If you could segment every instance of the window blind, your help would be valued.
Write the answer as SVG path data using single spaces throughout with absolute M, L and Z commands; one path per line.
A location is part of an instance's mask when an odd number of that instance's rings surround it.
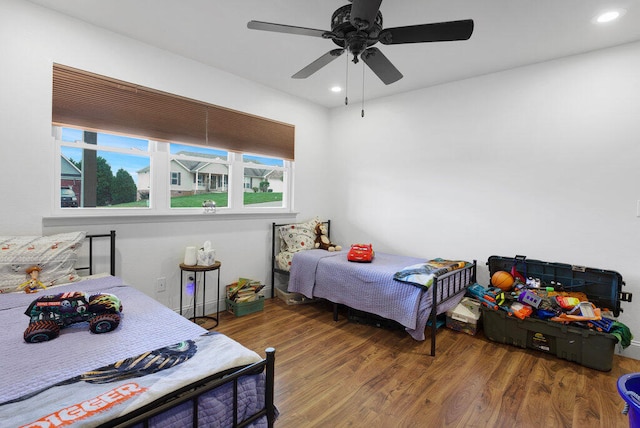
M 294 160 L 294 148 L 295 126 L 288 124 L 202 102 L 54 63 L 53 72 L 52 123 L 56 125 L 77 127 L 88 130 L 112 132 L 164 141 L 208 146 L 232 151 L 250 153 Z

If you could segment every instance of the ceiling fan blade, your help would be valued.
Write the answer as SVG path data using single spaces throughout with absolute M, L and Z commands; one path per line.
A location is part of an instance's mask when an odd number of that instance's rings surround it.
M 474 21 L 470 19 L 464 20 L 434 23 L 410 26 L 398 27 L 385 29 L 379 33 L 379 41 L 386 45 L 395 44 L 448 41 L 465 40 L 469 39 L 473 33 L 474 25 Z
M 250 29 L 283 33 L 327 38 L 331 33 L 328 31 L 317 29 L 279 24 L 252 20 L 247 23 L 247 27 Z
M 391 62 L 384 56 L 380 50 L 374 47 L 366 49 L 361 55 L 361 58 L 380 79 L 387 85 L 395 82 L 401 79 L 403 76 Z
M 350 23 L 357 29 L 364 30 L 369 28 L 374 23 L 380 7 L 382 0 L 352 0 L 352 3 L 350 15 Z
M 302 69 L 291 77 L 297 79 L 302 79 L 306 78 L 310 76 L 319 70 L 344 53 L 344 49 L 335 49 L 326 53 Z

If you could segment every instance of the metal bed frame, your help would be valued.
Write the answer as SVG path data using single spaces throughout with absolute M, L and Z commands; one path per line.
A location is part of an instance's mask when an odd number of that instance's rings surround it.
M 280 248 L 276 249 L 276 244 L 280 242 L 280 238 L 278 237 L 276 232 L 277 228 L 281 226 L 285 226 L 292 223 L 288 223 L 278 224 L 274 222 L 272 224 L 272 243 L 271 248 L 272 252 L 271 257 L 271 298 L 274 298 L 275 289 L 276 285 L 275 282 L 276 274 L 282 275 L 287 277 L 289 276 L 289 272 L 285 270 L 278 268 L 276 258 Z M 327 220 L 322 222 L 327 228 L 327 237 L 330 238 L 331 220 Z
M 109 238 L 109 249 L 110 275 L 115 276 L 115 252 L 116 234 L 115 230 L 111 230 L 108 234 L 92 234 L 86 235 L 86 239 L 89 243 L 89 265 L 84 267 L 75 267 L 76 271 L 80 270 L 87 271 L 89 275 L 93 275 L 94 265 L 94 257 L 93 248 L 94 239 Z
M 191 402 L 192 413 L 193 417 L 192 426 L 199 427 L 198 406 L 201 395 L 227 384 L 233 384 L 233 427 L 243 428 L 266 416 L 268 427 L 273 427 L 277 412 L 274 402 L 275 364 L 275 349 L 270 347 L 265 350 L 266 357 L 262 360 L 253 364 L 233 369 L 204 378 L 166 395 L 130 413 L 102 424 L 100 428 L 113 427 L 124 428 L 140 424 L 146 428 L 150 426 L 150 419 L 170 409 L 187 402 Z M 241 377 L 259 374 L 265 371 L 265 402 L 261 409 L 242 421 L 238 421 L 238 383 Z M 93 274 L 94 260 L 93 243 L 94 239 L 109 238 L 110 275 L 115 275 L 115 244 L 116 232 L 112 230 L 106 234 L 90 234 L 85 237 L 89 242 L 89 266 L 76 268 L 78 270 L 88 270 L 89 274 Z
M 477 260 L 474 259 L 471 265 L 463 268 L 451 271 L 436 277 L 431 287 L 432 295 L 432 305 L 430 317 L 431 331 L 431 350 L 430 355 L 435 356 L 437 321 L 437 306 L 446 302 L 465 289 L 470 285 L 476 282 Z M 468 280 L 463 280 L 468 274 Z
M 432 306 L 429 319 L 431 335 L 431 350 L 430 355 L 435 356 L 437 324 L 437 307 L 451 299 L 460 293 L 470 285 L 476 282 L 477 266 L 477 261 L 474 259 L 472 264 L 461 269 L 454 270 L 438 276 L 435 278 L 430 290 L 432 293 L 432 302 L 436 302 Z M 271 296 L 273 299 L 275 287 L 275 275 L 278 274 L 289 276 L 289 272 L 278 268 L 276 263 L 277 247 L 279 251 L 279 238 L 276 234 L 277 227 L 287 225 L 272 223 L 272 257 L 271 261 L 272 265 L 271 280 L 272 287 Z M 338 303 L 331 302 L 333 305 L 333 317 L 334 321 L 338 321 Z M 326 220 L 327 228 L 330 231 L 330 220 Z
M 99 428 L 120 428 L 131 427 L 141 423 L 144 428 L 149 427 L 150 419 L 186 402 L 190 402 L 193 417 L 191 427 L 199 427 L 198 408 L 199 400 L 202 395 L 226 384 L 232 383 L 234 395 L 233 404 L 233 422 L 232 427 L 245 427 L 265 416 L 267 417 L 268 427 L 273 427 L 275 419 L 274 392 L 273 388 L 274 382 L 275 348 L 266 348 L 266 358 L 259 362 L 244 367 L 221 378 L 219 373 L 188 385 L 176 391 L 169 396 L 165 396 L 126 415 L 108 422 L 99 426 Z M 258 374 L 266 370 L 265 406 L 257 412 L 241 422 L 237 421 L 238 407 L 238 384 L 240 377 Z

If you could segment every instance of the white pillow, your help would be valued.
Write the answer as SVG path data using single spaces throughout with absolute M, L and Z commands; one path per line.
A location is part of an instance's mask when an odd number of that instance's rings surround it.
M 79 278 L 75 270 L 75 264 L 78 258 L 78 250 L 84 241 L 86 232 L 72 232 L 46 236 L 0 236 L 0 293 L 20 291 L 17 287 L 30 279 L 25 270 L 32 266 L 39 266 L 41 270 L 38 279 L 46 286 L 77 281 Z
M 316 235 L 315 230 L 316 225 L 321 221 L 316 218 L 309 221 L 301 223 L 296 223 L 280 226 L 279 230 L 281 241 L 286 244 L 286 248 L 282 249 L 283 251 L 296 252 L 303 250 L 314 249 Z

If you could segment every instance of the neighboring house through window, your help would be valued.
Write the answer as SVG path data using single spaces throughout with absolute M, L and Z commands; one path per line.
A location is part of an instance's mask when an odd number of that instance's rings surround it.
M 176 174 L 186 178 L 180 182 L 172 181 L 170 191 L 172 208 L 184 206 L 184 201 L 189 197 L 195 200 L 203 200 L 199 195 L 207 195 L 206 199 L 215 200 L 217 208 L 228 207 L 228 181 L 230 166 L 229 153 L 223 150 L 172 143 L 170 147 L 170 167 L 172 176 Z

